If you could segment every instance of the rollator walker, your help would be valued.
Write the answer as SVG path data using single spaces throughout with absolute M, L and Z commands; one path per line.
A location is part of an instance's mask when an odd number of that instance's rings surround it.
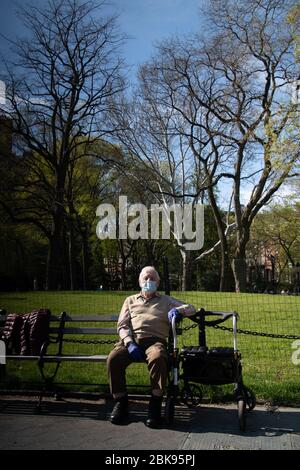
M 234 312 L 205 311 L 202 307 L 195 315 L 189 318 L 198 324 L 198 332 L 199 344 L 195 346 L 184 346 L 179 352 L 177 337 L 182 331 L 176 324 L 176 317 L 172 319 L 169 338 L 169 346 L 170 368 L 165 409 L 165 423 L 172 425 L 174 421 L 175 407 L 176 403 L 183 403 L 190 407 L 200 405 L 202 398 L 202 391 L 200 385 L 217 385 L 234 384 L 234 399 L 237 403 L 238 419 L 240 430 L 245 432 L 247 412 L 255 408 L 256 401 L 254 393 L 243 384 L 241 357 L 237 344 L 237 328 L 238 314 Z M 205 328 L 215 326 L 226 321 L 232 317 L 233 327 L 233 347 L 208 347 L 206 341 Z M 216 319 L 206 320 L 210 316 L 218 317 Z

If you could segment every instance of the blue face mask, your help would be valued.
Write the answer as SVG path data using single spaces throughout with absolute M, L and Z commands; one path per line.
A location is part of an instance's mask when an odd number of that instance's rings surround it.
M 156 292 L 157 288 L 157 282 L 155 281 L 147 280 L 142 286 L 142 290 L 145 292 Z

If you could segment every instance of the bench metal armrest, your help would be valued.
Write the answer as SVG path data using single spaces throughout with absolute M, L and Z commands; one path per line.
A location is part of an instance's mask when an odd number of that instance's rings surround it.
M 44 357 L 47 353 L 47 349 L 50 343 L 50 340 L 48 339 L 46 340 L 45 340 L 41 347 L 40 352 L 40 356 L 38 362 L 38 364 L 40 368 L 44 366 Z

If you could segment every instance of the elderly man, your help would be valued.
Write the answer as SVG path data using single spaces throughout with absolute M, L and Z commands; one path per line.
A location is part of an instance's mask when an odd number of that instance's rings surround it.
M 146 425 L 154 428 L 160 426 L 161 416 L 161 407 L 164 390 L 167 381 L 168 367 L 168 358 L 166 346 L 166 339 L 169 333 L 169 325 L 175 315 L 177 320 L 184 316 L 190 316 L 195 314 L 195 308 L 166 295 L 160 295 L 157 291 L 160 280 L 158 273 L 151 265 L 142 269 L 139 277 L 140 293 L 130 296 L 125 300 L 119 316 L 117 328 L 121 340 L 110 353 L 107 360 L 110 389 L 115 401 L 115 405 L 110 418 L 113 424 L 124 424 L 128 418 L 128 403 L 125 372 L 127 366 L 133 362 L 146 361 L 150 375 L 151 389 L 151 394 Z

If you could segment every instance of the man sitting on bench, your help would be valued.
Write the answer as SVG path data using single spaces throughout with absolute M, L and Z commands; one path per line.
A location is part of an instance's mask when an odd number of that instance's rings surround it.
M 168 370 L 167 339 L 169 332 L 169 325 L 174 315 L 178 320 L 182 316 L 190 316 L 195 314 L 196 310 L 192 305 L 188 305 L 167 295 L 162 295 L 157 292 L 160 278 L 154 267 L 148 266 L 142 269 L 139 277 L 140 293 L 127 297 L 124 303 L 119 316 L 117 327 L 120 340 L 108 356 L 107 363 L 110 387 L 115 403 L 110 419 L 113 424 L 125 424 L 128 419 L 128 403 L 125 371 L 128 365 L 133 362 L 146 361 L 150 375 L 151 389 L 151 396 L 148 411 L 147 426 L 155 428 L 159 426 L 161 421 L 161 407 L 163 395 L 167 380 Z

